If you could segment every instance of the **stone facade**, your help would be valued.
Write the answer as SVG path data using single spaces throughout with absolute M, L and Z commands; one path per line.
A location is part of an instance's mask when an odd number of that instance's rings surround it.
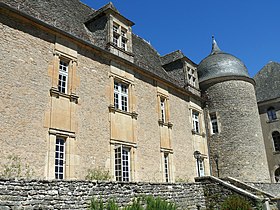
M 133 22 L 122 16 L 111 2 L 98 10 L 93 10 L 77 0 L 48 1 L 38 0 L 35 6 L 34 1 L 26 0 L 24 5 L 18 0 L 5 0 L 1 3 L 1 38 L 0 91 L 2 97 L 0 107 L 0 146 L 2 153 L 0 160 L 0 170 L 5 177 L 7 167 L 14 167 L 12 160 L 20 160 L 23 168 L 29 169 L 31 178 L 48 179 L 84 180 L 90 170 L 108 172 L 110 181 L 145 182 L 193 182 L 195 177 L 209 175 L 222 176 L 231 176 L 246 181 L 269 181 L 269 176 L 267 162 L 255 96 L 253 80 L 246 76 L 246 69 L 240 60 L 236 59 L 232 66 L 238 66 L 233 73 L 242 75 L 228 75 L 233 72 L 221 70 L 218 62 L 213 65 L 215 72 L 228 78 L 219 78 L 212 74 L 205 79 L 215 79 L 209 83 L 199 80 L 198 66 L 179 51 L 162 56 L 147 42 L 132 32 Z M 210 117 L 211 113 L 216 113 L 219 132 L 215 134 L 211 133 Z M 228 54 L 223 53 L 220 62 L 227 58 Z M 201 89 L 204 94 L 201 98 Z M 272 177 L 274 172 L 270 169 Z
M 1 139 L 2 157 L 0 161 L 1 170 L 9 163 L 11 156 L 20 158 L 22 166 L 28 165 L 33 172 L 31 177 L 43 179 L 57 179 L 58 161 L 59 148 L 62 148 L 63 158 L 61 163 L 64 179 L 85 179 L 89 169 L 109 171 L 112 180 L 116 180 L 116 167 L 115 162 L 116 148 L 121 147 L 129 150 L 129 181 L 173 182 L 177 180 L 193 181 L 197 175 L 196 160 L 193 155 L 194 151 L 199 150 L 204 156 L 204 167 L 205 175 L 210 175 L 208 152 L 206 137 L 192 133 L 192 125 L 191 110 L 195 109 L 201 113 L 200 119 L 201 133 L 205 131 L 203 120 L 202 101 L 198 93 L 194 94 L 171 82 L 172 78 L 168 81 L 169 76 L 161 69 L 166 78 L 162 78 L 158 75 L 148 71 L 104 49 L 99 48 L 69 35 L 59 34 L 57 30 L 50 26 L 42 26 L 29 16 L 25 17 L 7 6 L 1 8 L 1 29 L 3 62 L 1 62 L 1 91 L 3 98 L 1 105 Z M 115 103 L 114 86 L 116 81 L 128 87 L 128 107 L 126 111 L 120 110 Z M 59 78 L 61 61 L 67 64 L 68 71 L 67 86 L 65 92 L 59 91 L 57 85 Z M 161 98 L 165 100 L 164 114 L 166 119 L 162 120 L 161 107 Z M 133 39 L 128 34 L 127 39 Z M 64 141 L 59 143 L 58 138 Z M 143 41 L 143 46 L 148 44 Z
M 279 163 L 280 165 L 280 120 L 279 122 L 280 114 L 280 95 L 279 91 L 280 87 L 280 80 L 279 76 L 280 72 L 280 64 L 275 62 L 270 62 L 262 68 L 254 78 L 256 82 L 256 92 L 261 123 L 262 126 L 263 136 L 265 143 L 266 151 L 268 160 L 269 170 L 272 182 L 279 182 L 280 170 Z

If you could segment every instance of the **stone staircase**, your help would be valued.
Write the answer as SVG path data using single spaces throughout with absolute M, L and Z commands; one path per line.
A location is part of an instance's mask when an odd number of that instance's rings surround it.
M 280 198 L 270 193 L 257 188 L 243 182 L 234 178 L 230 177 L 225 177 L 227 178 L 223 178 L 222 180 L 228 183 L 246 191 L 262 199 L 264 203 L 264 209 L 271 210 L 275 210 L 279 209 L 280 210 Z

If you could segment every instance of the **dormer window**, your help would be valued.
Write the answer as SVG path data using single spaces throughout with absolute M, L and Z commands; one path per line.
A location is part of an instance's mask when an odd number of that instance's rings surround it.
M 187 67 L 188 81 L 188 82 L 191 86 L 196 87 L 196 74 L 195 70 L 189 67 Z
M 120 26 L 114 23 L 113 28 L 113 45 L 117 47 L 121 48 L 121 49 L 126 51 L 127 49 L 127 30 Z

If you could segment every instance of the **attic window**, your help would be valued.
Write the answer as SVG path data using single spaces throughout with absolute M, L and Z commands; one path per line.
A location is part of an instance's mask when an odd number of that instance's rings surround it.
M 118 47 L 126 51 L 127 49 L 127 30 L 120 26 L 114 23 L 113 28 L 113 39 L 112 41 L 114 46 Z
M 196 85 L 196 83 L 195 70 L 189 67 L 187 67 L 188 81 L 189 84 L 195 87 Z

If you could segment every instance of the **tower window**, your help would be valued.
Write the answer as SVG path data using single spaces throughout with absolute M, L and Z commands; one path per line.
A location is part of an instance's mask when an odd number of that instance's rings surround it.
M 216 113 L 212 113 L 210 114 L 211 128 L 212 134 L 218 133 L 218 125 Z
M 274 143 L 274 147 L 275 151 L 280 151 L 280 133 L 278 131 L 274 131 L 272 134 L 273 141 Z
M 267 109 L 267 114 L 269 122 L 270 121 L 276 120 L 277 119 L 276 112 L 274 107 L 271 107 Z

